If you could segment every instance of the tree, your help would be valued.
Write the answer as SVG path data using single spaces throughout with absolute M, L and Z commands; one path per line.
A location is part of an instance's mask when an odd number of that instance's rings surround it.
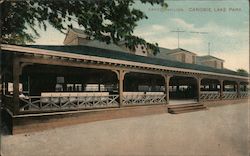
M 240 69 L 242 68 L 236 70 L 236 71 L 241 74 L 246 75 L 250 74 L 244 69 Z
M 21 44 L 32 43 L 36 37 L 40 37 L 35 27 L 37 25 L 45 30 L 46 30 L 48 23 L 61 32 L 66 33 L 67 28 L 72 27 L 72 21 L 77 22 L 79 26 L 83 26 L 85 32 L 89 37 L 90 39 L 94 39 L 106 42 L 107 44 L 111 43 L 117 44 L 122 40 L 128 48 L 134 50 L 136 45 L 144 45 L 148 48 L 151 49 L 154 54 L 160 51 L 159 50 L 157 43 L 149 43 L 137 36 L 133 35 L 133 29 L 137 26 L 137 22 L 143 19 L 149 18 L 141 11 L 132 7 L 134 0 L 61 0 L 63 1 L 55 0 L 50 0 L 46 1 L 42 0 L 28 0 L 24 1 L 12 0 L 3 0 L 0 2 L 1 12 L 1 42 L 9 44 Z M 143 3 L 149 3 L 152 5 L 160 5 L 167 8 L 167 4 L 162 0 L 139 0 Z M 33 32 L 27 32 L 29 27 Z

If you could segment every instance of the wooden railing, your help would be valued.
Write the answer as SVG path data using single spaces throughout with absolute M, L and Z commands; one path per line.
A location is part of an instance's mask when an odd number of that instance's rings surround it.
M 83 93 L 78 95 L 70 94 L 70 97 L 66 94 L 59 95 L 53 94 L 44 94 L 40 96 L 18 97 L 20 98 L 20 112 L 39 111 L 43 112 L 44 111 L 59 111 L 72 110 L 87 109 L 110 108 L 115 107 L 119 107 L 118 99 L 120 95 L 109 95 L 107 91 L 106 93 Z M 124 92 L 123 97 L 122 104 L 125 106 L 141 105 L 162 104 L 166 103 L 165 96 L 164 92 Z M 201 91 L 200 99 L 204 101 L 209 100 L 219 100 L 220 96 L 219 92 L 210 91 L 212 92 L 205 91 Z M 4 107 L 13 110 L 13 96 L 4 96 L 3 103 L 4 101 Z M 223 99 L 237 99 L 237 92 L 223 92 Z M 239 94 L 239 98 L 244 98 L 248 97 L 248 92 L 242 92 Z
M 64 96 L 66 97 L 58 96 L 53 96 L 48 97 L 44 96 L 31 96 L 26 98 L 24 97 L 20 97 L 20 112 L 31 111 L 49 111 L 53 110 L 58 111 L 62 110 L 75 109 L 92 109 L 103 108 L 118 107 L 119 105 L 117 101 L 119 96 L 117 95 L 106 95 L 92 96 L 88 95 L 86 96 Z
M 240 92 L 239 97 L 240 98 L 247 98 L 249 96 L 249 92 Z
M 200 93 L 200 99 L 204 101 L 209 100 L 218 100 L 220 97 L 220 93 L 216 91 L 203 91 L 201 92 Z
M 236 99 L 237 97 L 237 92 L 223 92 L 223 94 L 222 98 L 225 99 Z
M 160 104 L 165 104 L 166 102 L 165 97 L 166 95 L 162 92 L 145 92 L 147 93 L 141 92 L 124 92 L 123 95 L 123 105 L 126 106 L 139 105 L 143 105 Z

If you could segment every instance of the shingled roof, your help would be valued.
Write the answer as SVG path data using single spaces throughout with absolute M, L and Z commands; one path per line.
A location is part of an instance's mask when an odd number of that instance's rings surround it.
M 202 61 L 214 59 L 212 60 L 216 59 L 214 60 L 219 60 L 224 62 L 225 61 L 221 59 L 214 56 L 208 55 L 204 55 L 206 56 L 197 56 L 197 61 Z
M 231 70 L 225 69 L 218 69 L 206 66 L 196 64 L 192 64 L 184 63 L 176 61 L 157 58 L 148 57 L 136 55 L 133 54 L 110 50 L 87 46 L 78 45 L 76 46 L 61 46 L 41 45 L 28 45 L 25 47 L 40 48 L 38 49 L 51 50 L 63 52 L 78 54 L 93 56 L 97 56 L 99 57 L 115 59 L 129 61 L 137 62 L 141 63 L 145 63 L 153 65 L 159 65 L 168 67 L 172 67 L 185 69 L 189 69 L 208 72 L 212 72 L 216 73 L 233 75 L 242 76 L 248 76 L 247 74 L 239 73 Z

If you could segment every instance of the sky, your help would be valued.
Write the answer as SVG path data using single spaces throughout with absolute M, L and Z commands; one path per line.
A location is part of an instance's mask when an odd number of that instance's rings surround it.
M 207 55 L 210 48 L 210 54 L 225 60 L 224 67 L 234 70 L 241 68 L 249 71 L 249 7 L 248 0 L 217 0 L 219 1 L 211 0 L 167 0 L 168 8 L 163 8 L 158 5 L 143 4 L 138 1 L 136 1 L 133 7 L 137 8 L 145 12 L 148 18 L 139 22 L 134 32 L 134 34 L 143 38 L 149 42 L 158 43 L 160 47 L 163 47 L 173 49 L 178 47 L 178 40 L 177 33 L 172 31 L 180 30 L 185 32 L 179 33 L 179 47 L 196 53 L 198 55 Z M 35 40 L 35 44 L 58 45 L 62 45 L 65 35 L 56 30 L 50 26 L 49 26 L 46 32 L 42 30 L 39 30 L 41 37 Z M 210 47 L 209 49 L 208 43 L 210 43 Z

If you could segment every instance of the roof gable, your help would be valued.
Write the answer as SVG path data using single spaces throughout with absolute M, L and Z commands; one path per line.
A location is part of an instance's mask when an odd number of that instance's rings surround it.
M 177 49 L 173 49 L 172 52 L 173 53 L 188 53 L 194 55 L 196 55 L 196 53 L 189 51 L 185 49 L 179 48 L 175 48 Z
M 214 60 L 218 60 L 224 62 L 224 60 L 216 57 L 214 56 L 208 55 L 204 55 L 206 56 L 199 56 L 197 57 L 198 61 L 203 61 Z
M 192 52 L 181 48 L 171 49 L 160 47 L 159 50 L 160 48 L 160 53 L 165 53 L 163 54 L 169 55 L 177 53 L 188 53 L 194 55 L 195 55 L 197 54 Z

